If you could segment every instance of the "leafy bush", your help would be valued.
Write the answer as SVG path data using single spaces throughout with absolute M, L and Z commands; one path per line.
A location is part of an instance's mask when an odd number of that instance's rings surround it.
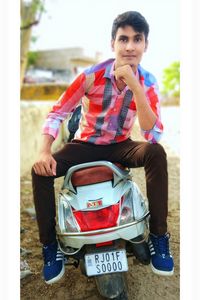
M 30 51 L 28 52 L 27 61 L 27 70 L 30 66 L 34 66 L 36 62 L 38 55 L 38 53 L 36 52 Z
M 176 62 L 171 63 L 169 67 L 165 68 L 163 71 L 163 77 L 162 81 L 163 87 L 162 91 L 161 91 L 163 95 L 170 97 L 171 96 L 180 98 L 180 62 L 178 61 L 174 61 Z

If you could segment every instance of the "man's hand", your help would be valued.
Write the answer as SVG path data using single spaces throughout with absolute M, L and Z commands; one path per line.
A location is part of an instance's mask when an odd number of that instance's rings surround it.
M 39 155 L 39 159 L 37 160 L 33 166 L 33 168 L 35 172 L 37 175 L 46 176 L 55 176 L 56 174 L 56 166 L 57 162 L 54 159 L 51 153 L 51 146 L 54 140 L 54 138 L 50 135 L 44 135 L 43 138 L 41 150 Z
M 47 153 L 41 153 L 38 160 L 37 160 L 33 166 L 33 168 L 35 172 L 37 175 L 48 176 L 55 176 L 56 174 L 56 164 L 57 164 L 53 157 L 51 153 L 45 152 Z
M 134 91 L 135 88 L 140 88 L 140 86 L 139 82 L 135 76 L 133 71 L 130 65 L 124 65 L 119 67 L 114 71 L 114 75 L 117 81 L 122 81 L 128 86 L 130 90 Z

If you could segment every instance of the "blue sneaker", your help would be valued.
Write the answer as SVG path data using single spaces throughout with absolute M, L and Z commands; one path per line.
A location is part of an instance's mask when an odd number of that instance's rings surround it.
M 45 281 L 47 284 L 51 284 L 57 282 L 64 274 L 65 270 L 64 261 L 64 257 L 63 253 L 59 250 L 58 246 L 57 241 L 53 243 L 45 246 L 43 246 L 43 255 L 44 261 L 43 274 Z
M 151 233 L 150 233 L 148 242 L 150 251 L 151 259 L 151 263 L 150 261 L 151 267 L 153 272 L 159 275 L 165 275 L 170 276 L 168 275 L 173 275 L 174 271 L 174 265 L 173 258 L 170 252 L 169 247 L 169 240 L 170 236 L 169 233 L 164 234 L 166 235 L 157 236 Z

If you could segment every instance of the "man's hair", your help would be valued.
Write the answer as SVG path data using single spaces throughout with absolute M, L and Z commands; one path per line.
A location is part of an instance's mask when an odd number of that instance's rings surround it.
M 117 16 L 113 23 L 112 28 L 112 33 L 111 33 L 113 41 L 116 37 L 116 35 L 118 28 L 122 27 L 123 28 L 126 26 L 131 26 L 135 31 L 140 33 L 144 33 L 145 37 L 146 42 L 147 41 L 149 30 L 149 25 L 146 20 L 139 12 L 133 11 L 128 11 L 126 12 L 121 14 Z

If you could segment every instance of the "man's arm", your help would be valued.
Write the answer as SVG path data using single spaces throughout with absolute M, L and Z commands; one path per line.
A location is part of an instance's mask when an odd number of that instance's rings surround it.
M 143 130 L 147 131 L 152 129 L 155 124 L 157 117 L 151 108 L 149 104 L 146 99 L 146 96 L 144 90 L 138 81 L 132 89 L 131 89 L 134 93 L 134 97 L 136 104 L 138 119 L 140 126 Z
M 74 109 L 82 97 L 85 93 L 85 76 L 82 72 L 61 96 L 59 100 L 55 104 L 52 109 L 49 113 L 44 123 L 43 128 L 43 139 L 41 148 L 38 159 L 35 163 L 33 167 L 34 170 L 37 175 L 46 176 L 56 176 L 56 162 L 53 157 L 51 151 L 51 147 L 53 142 L 56 138 L 59 131 L 60 125 L 67 115 L 69 113 Z
M 119 67 L 115 70 L 114 74 L 116 78 L 124 81 L 127 85 L 133 92 L 136 104 L 138 117 L 142 136 L 150 143 L 157 143 L 160 139 L 162 135 L 163 127 L 162 123 L 160 119 L 160 109 L 159 98 L 156 89 L 156 85 L 152 85 L 145 93 L 144 89 L 133 73 L 132 69 L 130 65 L 126 65 Z
M 60 126 L 62 122 L 66 119 L 67 115 L 71 113 L 76 107 L 77 105 L 85 94 L 86 88 L 86 77 L 84 73 L 81 73 L 75 80 L 67 89 L 61 96 L 58 101 L 54 104 L 45 121 L 43 127 L 43 134 L 51 135 L 52 136 L 56 139 L 58 135 Z
M 143 130 L 151 130 L 153 127 L 156 121 L 157 117 L 150 106 L 146 98 L 146 96 L 143 88 L 140 84 L 136 77 L 134 76 L 133 71 L 130 65 L 125 65 L 116 69 L 114 73 L 116 79 L 120 79 L 124 81 L 132 92 L 133 92 L 135 101 L 136 103 L 137 113 L 140 126 Z

